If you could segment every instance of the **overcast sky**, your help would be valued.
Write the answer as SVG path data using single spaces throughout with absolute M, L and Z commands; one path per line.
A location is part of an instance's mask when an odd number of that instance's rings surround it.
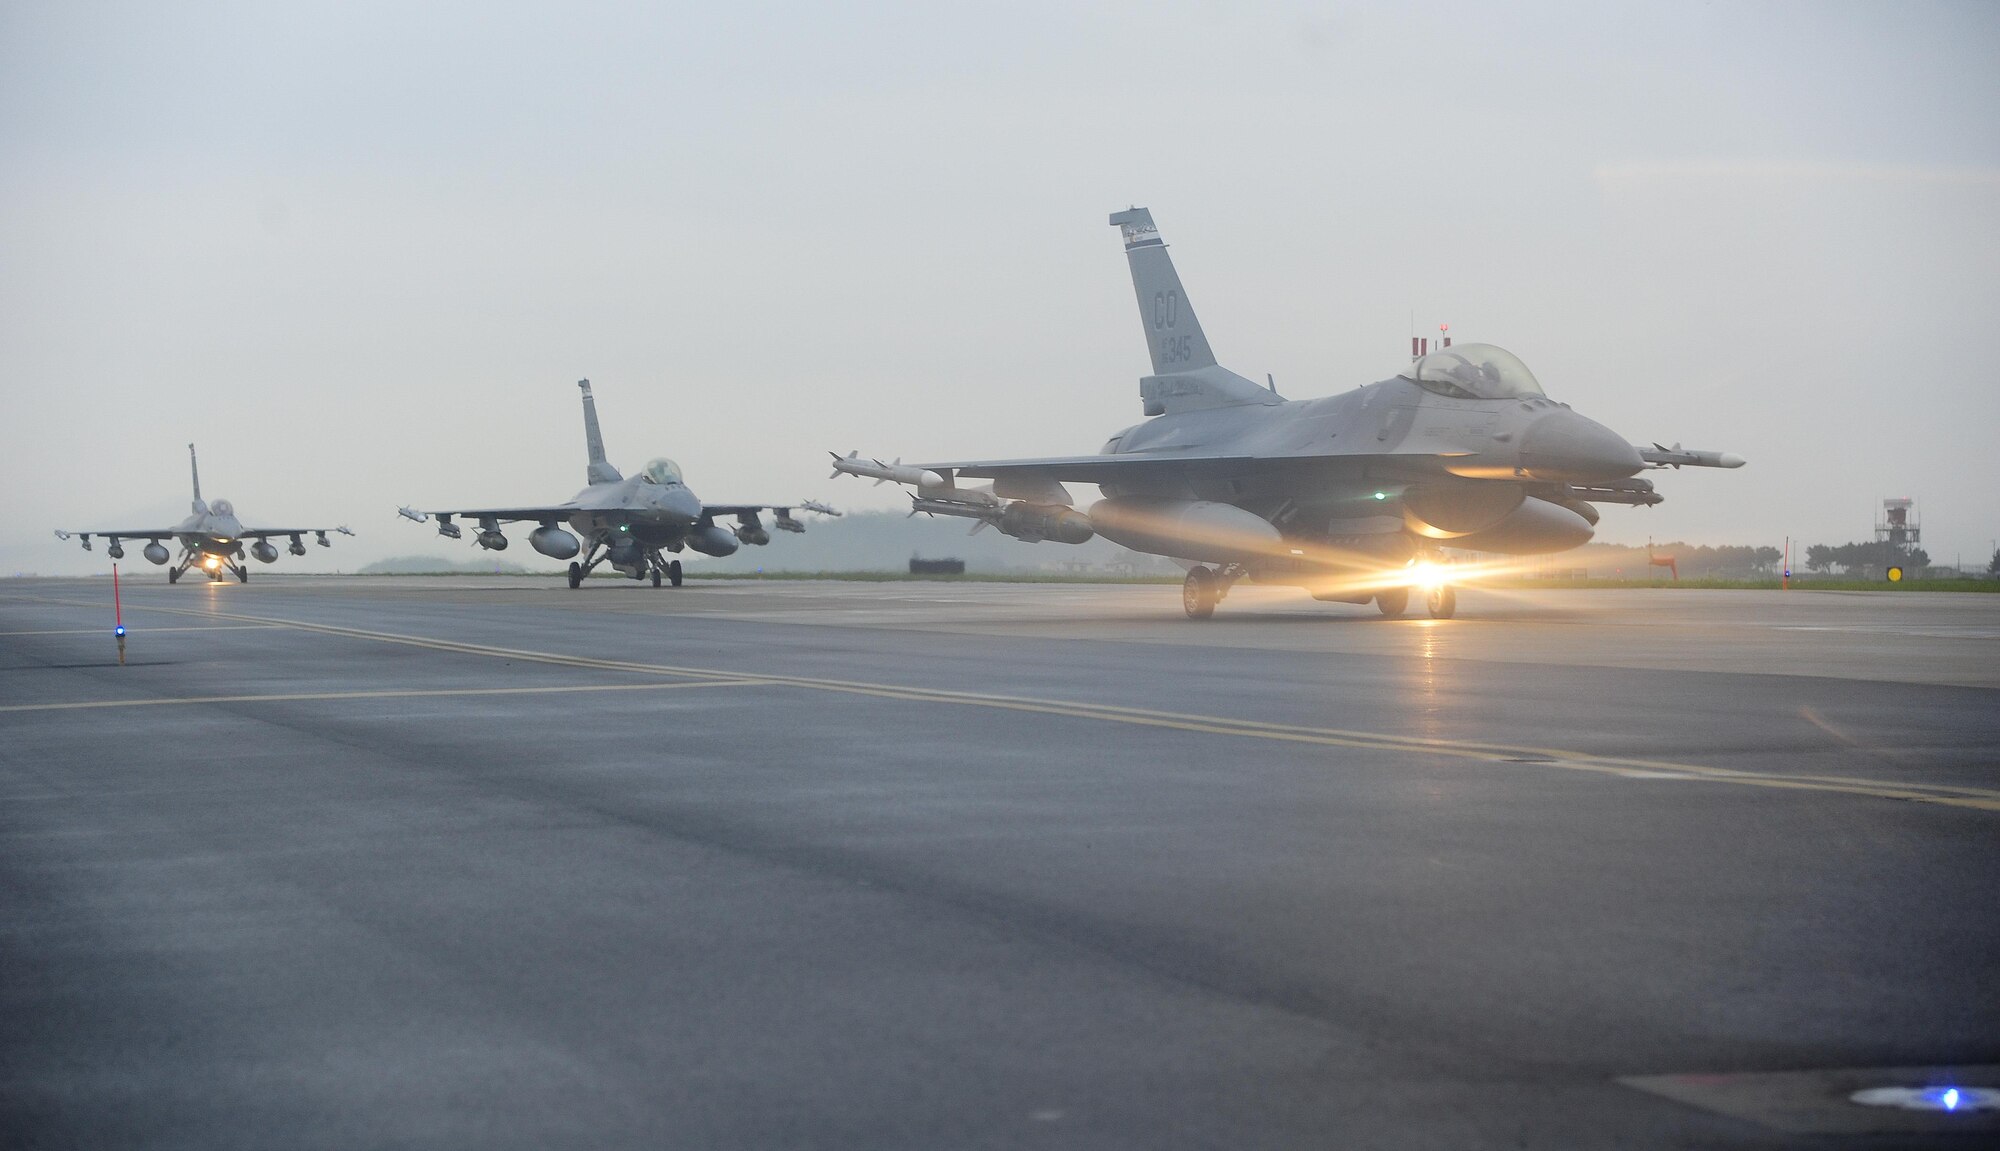
M 350 523 L 361 535 L 282 566 L 321 571 L 444 546 L 394 507 L 561 501 L 584 482 L 576 378 L 593 379 L 612 461 L 628 471 L 665 453 L 709 502 L 817 498 L 852 507 L 895 507 L 895 489 L 827 479 L 826 450 L 926 459 L 1081 453 L 1140 418 L 1136 382 L 1148 363 L 1111 210 L 1151 206 L 1222 363 L 1302 398 L 1389 377 L 1406 361 L 1411 326 L 1505 346 L 1528 362 L 1550 394 L 1631 438 L 1741 453 L 1745 470 L 1654 473 L 1668 502 L 1654 509 L 1605 508 L 1600 540 L 1773 544 L 1867 539 L 1883 496 L 1916 497 L 1933 558 L 1985 561 L 2000 530 L 2000 378 L 1980 357 L 2000 301 L 2000 4 L 1329 5 L 1038 5 L 104 4 L 0 3 L 0 376 L 9 449 L 0 460 L 0 572 L 101 572 L 108 562 L 50 531 L 167 525 L 186 513 L 185 443 L 201 446 L 205 495 L 231 497 L 246 522 Z

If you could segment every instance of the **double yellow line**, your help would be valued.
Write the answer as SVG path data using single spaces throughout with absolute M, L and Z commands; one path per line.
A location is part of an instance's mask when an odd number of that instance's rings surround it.
M 1843 776 L 1768 773 L 1659 760 L 1595 755 L 1570 750 L 1276 723 L 1101 704 L 817 677 L 739 673 L 725 670 L 570 655 L 284 619 L 166 607 L 138 608 L 420 648 L 441 652 L 609 672 L 673 678 L 667 682 L 637 684 L 273 694 L 35 704 L 0 707 L 1 712 L 234 702 L 464 696 L 643 690 L 680 687 L 786 687 L 920 703 L 969 706 L 1072 719 L 1305 745 L 1440 756 L 1483 762 L 1584 772 L 1638 780 L 1694 781 L 1771 789 L 1825 792 L 2000 812 L 2000 790 L 1954 785 L 1891 781 Z

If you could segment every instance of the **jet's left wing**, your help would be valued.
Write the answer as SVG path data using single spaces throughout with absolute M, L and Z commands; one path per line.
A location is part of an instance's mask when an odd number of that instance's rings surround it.
M 179 533 L 173 529 L 154 529 L 123 531 L 106 531 L 96 530 L 75 532 L 68 530 L 56 529 L 54 534 L 60 539 L 68 540 L 74 536 L 80 538 L 86 551 L 90 550 L 90 537 L 97 536 L 119 540 L 134 539 L 143 539 L 151 541 L 161 541 L 175 538 Z
M 260 540 L 275 536 L 302 536 L 308 534 L 315 535 L 323 546 L 327 546 L 326 536 L 330 532 L 352 537 L 355 533 L 349 528 L 343 525 L 335 527 L 315 528 L 246 528 L 241 531 L 240 538 Z
M 833 453 L 834 475 L 847 474 L 910 485 L 922 490 L 952 487 L 955 477 L 994 479 L 1002 489 L 1011 481 L 1100 483 L 1142 478 L 1167 470 L 1181 475 L 1230 474 L 1259 469 L 1315 468 L 1334 463 L 1344 466 L 1356 458 L 1285 455 L 1224 454 L 1163 451 L 1001 460 L 949 461 L 908 465 Z
M 815 501 L 800 501 L 786 504 L 717 504 L 703 503 L 702 508 L 704 517 L 735 515 L 754 515 L 766 510 L 781 516 L 789 516 L 794 509 L 837 517 L 842 514 L 833 508 Z
M 802 534 L 806 526 L 793 515 L 795 509 L 838 518 L 842 513 L 827 505 L 809 500 L 785 504 L 703 504 L 701 520 L 705 523 L 712 523 L 718 516 L 735 516 L 738 522 L 735 532 L 739 540 L 748 543 L 768 542 L 768 535 L 763 531 L 760 513 L 767 511 L 773 514 L 773 526 L 782 531 Z
M 534 521 L 543 522 L 565 520 L 582 509 L 574 500 L 561 505 L 533 507 L 439 510 L 429 511 L 406 508 L 399 509 L 398 513 L 419 523 L 434 515 L 442 522 L 457 518 L 481 521 L 489 519 L 498 522 Z

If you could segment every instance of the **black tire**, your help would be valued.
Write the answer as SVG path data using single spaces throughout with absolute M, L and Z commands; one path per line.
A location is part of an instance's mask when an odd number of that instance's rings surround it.
M 575 589 L 579 587 L 583 576 L 581 564 L 577 562 L 571 562 L 568 566 L 568 583 L 570 588 Z
M 650 573 L 651 583 L 654 588 L 659 588 L 662 584 L 662 573 L 656 568 Z
M 1454 616 L 1456 604 L 1455 589 L 1448 585 L 1442 585 L 1431 590 L 1426 597 L 1426 606 L 1431 618 L 1448 619 Z
M 1208 619 L 1213 615 L 1218 599 L 1216 580 L 1213 572 L 1206 567 L 1196 566 L 1188 571 L 1183 585 L 1183 607 L 1189 619 L 1194 620 Z
M 174 584 L 178 582 L 180 574 L 179 570 L 175 569 L 168 569 L 167 576 L 170 584 Z
M 683 570 L 681 561 L 675 560 L 669 563 L 667 573 L 671 586 L 679 588 L 683 583 Z
M 1407 610 L 1410 592 L 1407 586 L 1379 591 L 1375 597 L 1378 608 L 1384 616 L 1394 618 L 1402 616 Z
M 249 578 L 249 571 L 245 568 L 239 568 L 236 573 L 240 583 L 247 583 Z

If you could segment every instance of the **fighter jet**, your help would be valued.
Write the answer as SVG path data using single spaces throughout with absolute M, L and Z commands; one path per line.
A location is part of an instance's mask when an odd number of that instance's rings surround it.
M 344 526 L 329 528 L 243 528 L 231 503 L 227 499 L 202 500 L 195 445 L 190 443 L 189 448 L 193 490 L 192 515 L 172 528 L 85 532 L 55 531 L 59 539 L 79 535 L 84 551 L 92 550 L 91 535 L 106 537 L 108 556 L 115 561 L 125 556 L 122 540 L 149 540 L 141 555 L 156 565 L 168 563 L 171 554 L 162 541 L 175 540 L 183 550 L 178 564 L 167 572 L 171 584 L 197 564 L 214 583 L 233 573 L 240 582 L 248 582 L 245 542 L 250 541 L 247 554 L 266 564 L 277 561 L 279 551 L 270 541 L 270 537 L 289 536 L 289 552 L 297 557 L 306 554 L 302 537 L 310 532 L 319 546 L 331 546 L 326 533 L 355 534 Z
M 1649 467 L 1740 467 L 1742 458 L 1722 453 L 1638 446 L 1549 397 L 1522 361 L 1495 345 L 1413 342 L 1412 362 L 1394 376 L 1335 396 L 1295 401 L 1218 365 L 1148 209 L 1134 208 L 1109 217 L 1122 235 L 1154 371 L 1139 382 L 1145 421 L 1112 435 L 1096 455 L 905 464 L 834 454 L 834 471 L 913 486 L 913 512 L 969 518 L 1021 540 L 1083 543 L 1097 534 L 1136 551 L 1170 557 L 1186 569 L 1182 603 L 1189 618 L 1205 619 L 1238 580 L 1297 586 L 1324 600 L 1376 605 L 1387 616 L 1403 615 L 1416 589 L 1435 618 L 1454 614 L 1459 573 L 1446 563 L 1445 547 L 1511 555 L 1553 554 L 1587 542 L 1600 518 L 1595 504 L 1652 505 L 1664 499 L 1639 472 Z M 1095 484 L 1105 497 L 1079 512 L 1065 483 Z M 969 476 L 991 484 L 959 486 Z
M 765 545 L 771 539 L 759 513 L 773 512 L 772 527 L 784 532 L 804 532 L 805 526 L 793 514 L 794 509 L 837 517 L 839 511 L 811 500 L 790 504 L 704 504 L 685 484 L 678 466 L 666 458 L 654 458 L 634 477 L 627 479 L 607 460 L 589 380 L 580 380 L 588 462 L 587 487 L 563 504 L 429 512 L 403 506 L 398 514 L 421 523 L 436 515 L 439 535 L 459 540 L 463 533 L 454 516 L 477 521 L 474 543 L 488 550 L 504 550 L 509 542 L 499 525 L 508 522 L 534 522 L 540 525 L 528 534 L 529 544 L 541 554 L 557 560 L 569 559 L 569 586 L 576 589 L 599 563 L 609 562 L 615 570 L 635 580 L 649 576 L 655 588 L 665 579 L 677 588 L 684 582 L 681 561 L 666 559 L 662 552 L 680 553 L 685 547 L 716 558 L 734 553 L 740 544 Z M 715 518 L 735 516 L 732 529 L 716 525 Z M 589 542 L 589 551 L 580 562 L 573 559 L 583 550 L 578 534 Z

